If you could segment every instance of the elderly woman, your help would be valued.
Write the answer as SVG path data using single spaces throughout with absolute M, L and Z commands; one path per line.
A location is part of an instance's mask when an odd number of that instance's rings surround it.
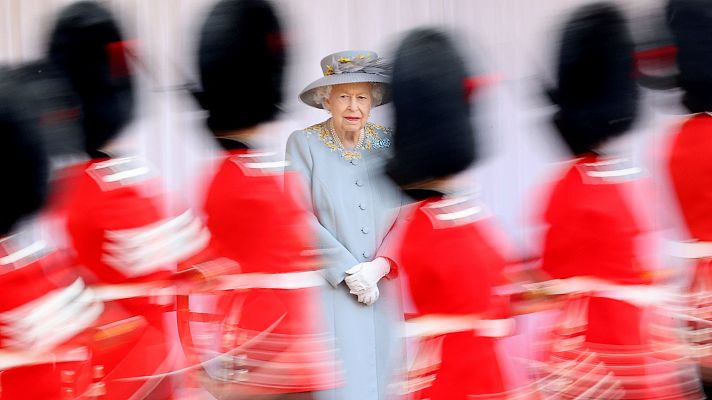
M 325 121 L 293 133 L 287 143 L 287 157 L 291 167 L 306 179 L 307 207 L 312 213 L 312 220 L 318 231 L 321 247 L 324 251 L 324 276 L 331 286 L 327 301 L 327 318 L 334 331 L 345 371 L 346 383 L 344 387 L 329 393 L 329 398 L 366 400 L 386 398 L 388 385 L 399 364 L 402 354 L 396 328 L 401 319 L 399 289 L 395 280 L 396 264 L 388 254 L 390 247 L 384 244 L 396 218 L 401 197 L 396 187 L 385 178 L 382 172 L 391 142 L 391 130 L 368 121 L 372 109 L 389 101 L 388 79 L 384 62 L 371 51 L 344 51 L 327 56 L 320 62 L 324 76 L 306 87 L 299 98 L 309 106 L 324 109 L 332 116 Z

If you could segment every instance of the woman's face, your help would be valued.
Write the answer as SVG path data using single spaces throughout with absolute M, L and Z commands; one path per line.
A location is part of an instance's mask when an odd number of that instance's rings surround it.
M 348 84 L 341 84 L 333 86 L 329 97 L 326 101 L 326 105 L 330 109 L 335 129 L 340 132 L 354 132 L 358 131 L 364 127 L 370 113 L 372 105 L 372 87 L 370 83 L 352 83 Z

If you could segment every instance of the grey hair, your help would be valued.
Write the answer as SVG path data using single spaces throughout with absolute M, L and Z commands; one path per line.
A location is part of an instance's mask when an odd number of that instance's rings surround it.
M 313 93 L 313 98 L 315 103 L 321 105 L 323 109 L 328 110 L 326 103 L 326 101 L 329 97 L 331 93 L 333 85 L 327 85 L 316 88 Z M 384 84 L 371 82 L 372 105 L 380 105 L 383 100 L 385 92 L 385 88 Z
M 315 103 L 321 105 L 324 110 L 328 110 L 326 103 L 326 101 L 329 97 L 332 89 L 332 85 L 318 87 L 314 90 L 313 94 L 313 98 Z

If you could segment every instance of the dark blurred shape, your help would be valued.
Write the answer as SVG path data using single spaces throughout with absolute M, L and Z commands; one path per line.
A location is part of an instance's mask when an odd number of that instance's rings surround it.
M 397 50 L 394 63 L 392 88 L 395 113 L 394 157 L 389 161 L 386 170 L 389 177 L 402 188 L 436 179 L 446 178 L 464 170 L 476 160 L 476 146 L 471 119 L 471 107 L 468 96 L 472 88 L 464 62 L 452 40 L 442 32 L 429 29 L 418 29 L 408 34 Z
M 79 98 L 64 75 L 51 64 L 45 60 L 40 60 L 20 66 L 12 71 L 12 79 L 20 85 L 25 96 L 32 99 L 32 106 L 28 113 L 33 113 L 33 118 L 41 135 L 49 157 L 81 154 L 84 150 L 83 138 L 81 136 L 81 106 Z
M 14 73 L 3 68 L 0 72 L 0 150 L 2 154 L 0 158 L 0 171 L 2 171 L 2 186 L 3 198 L 0 210 L 0 235 L 8 234 L 19 220 L 35 212 L 43 205 L 47 191 L 48 163 L 36 121 L 30 112 L 33 108 L 33 99 L 27 97 L 23 87 L 14 78 Z
M 677 46 L 677 62 L 680 73 L 679 84 L 684 91 L 683 104 L 693 113 L 708 111 L 712 110 L 712 0 L 671 0 L 668 4 L 667 12 L 668 22 Z
M 634 80 L 634 45 L 626 21 L 618 8 L 611 3 L 596 3 L 578 9 L 564 26 L 558 62 L 558 86 L 549 91 L 550 100 L 560 108 L 554 117 L 554 123 L 566 145 L 576 155 L 592 151 L 607 139 L 623 134 L 632 126 L 637 114 L 638 89 Z
M 49 46 L 49 59 L 67 78 L 80 100 L 84 147 L 87 153 L 92 157 L 99 156 L 98 150 L 114 138 L 133 117 L 134 99 L 133 85 L 126 58 L 125 43 L 117 24 L 109 11 L 95 2 L 83 1 L 72 4 L 60 12 L 53 30 Z
M 665 90 L 672 89 L 678 86 L 678 72 L 676 62 L 676 48 L 670 31 L 667 24 L 667 17 L 664 7 L 658 6 L 631 20 L 631 27 L 636 44 L 635 60 L 637 81 L 641 86 L 655 90 Z
M 282 100 L 282 87 L 283 73 L 286 56 L 284 40 L 278 17 L 270 4 L 263 0 L 222 0 L 211 10 L 201 30 L 198 57 L 202 91 L 195 94 L 202 107 L 209 112 L 208 127 L 215 133 L 230 131 L 251 127 L 274 118 L 279 111 L 278 105 Z

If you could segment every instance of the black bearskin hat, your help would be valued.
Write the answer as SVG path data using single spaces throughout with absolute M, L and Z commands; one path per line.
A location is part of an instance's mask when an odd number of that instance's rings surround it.
M 395 116 L 393 148 L 395 153 L 386 168 L 387 175 L 402 188 L 434 179 L 449 177 L 466 169 L 472 164 L 476 156 L 474 132 L 471 122 L 471 106 L 468 101 L 466 82 L 468 75 L 464 61 L 450 38 L 442 32 L 431 29 L 418 29 L 409 33 L 400 44 L 396 52 L 393 69 L 392 94 Z
M 126 57 L 125 43 L 115 20 L 109 11 L 95 2 L 83 1 L 72 4 L 61 11 L 58 17 L 51 36 L 49 47 L 49 59 L 69 80 L 73 89 L 81 100 L 81 115 L 84 134 L 85 150 L 93 157 L 98 156 L 97 151 L 120 132 L 133 116 L 134 98 L 133 87 Z
M 203 25 L 200 33 L 198 57 L 200 78 L 202 91 L 196 95 L 202 107 L 209 112 L 208 126 L 212 132 L 216 133 L 247 128 L 273 119 L 278 112 L 278 105 L 282 100 L 282 85 L 283 73 L 286 56 L 279 20 L 272 6 L 266 0 L 222 0 L 213 7 Z
M 684 91 L 683 103 L 692 113 L 712 111 L 712 0 L 670 0 L 667 11 L 668 23 L 677 47 L 677 64 L 680 74 L 678 81 L 680 86 Z
M 65 76 L 46 60 L 26 64 L 12 71 L 13 78 L 18 85 L 22 85 L 23 92 L 28 98 L 32 98 L 32 116 L 38 124 L 38 128 L 47 152 L 50 157 L 82 154 L 85 150 L 81 124 L 81 100 L 74 91 Z
M 1 70 L 0 75 L 0 169 L 2 173 L 2 180 L 3 198 L 0 210 L 0 236 L 10 233 L 16 223 L 22 218 L 38 210 L 42 205 L 47 194 L 48 174 L 48 163 L 40 135 L 37 129 L 38 124 L 31 116 L 32 104 L 25 94 L 21 85 L 17 84 L 13 74 L 6 70 Z
M 634 44 L 624 17 L 617 7 L 608 3 L 596 3 L 579 8 L 565 24 L 558 60 L 557 87 L 549 91 L 550 98 L 560 108 L 554 117 L 554 122 L 561 136 L 571 151 L 577 155 L 592 151 L 607 139 L 623 134 L 631 127 L 637 114 L 638 90 L 634 77 Z

